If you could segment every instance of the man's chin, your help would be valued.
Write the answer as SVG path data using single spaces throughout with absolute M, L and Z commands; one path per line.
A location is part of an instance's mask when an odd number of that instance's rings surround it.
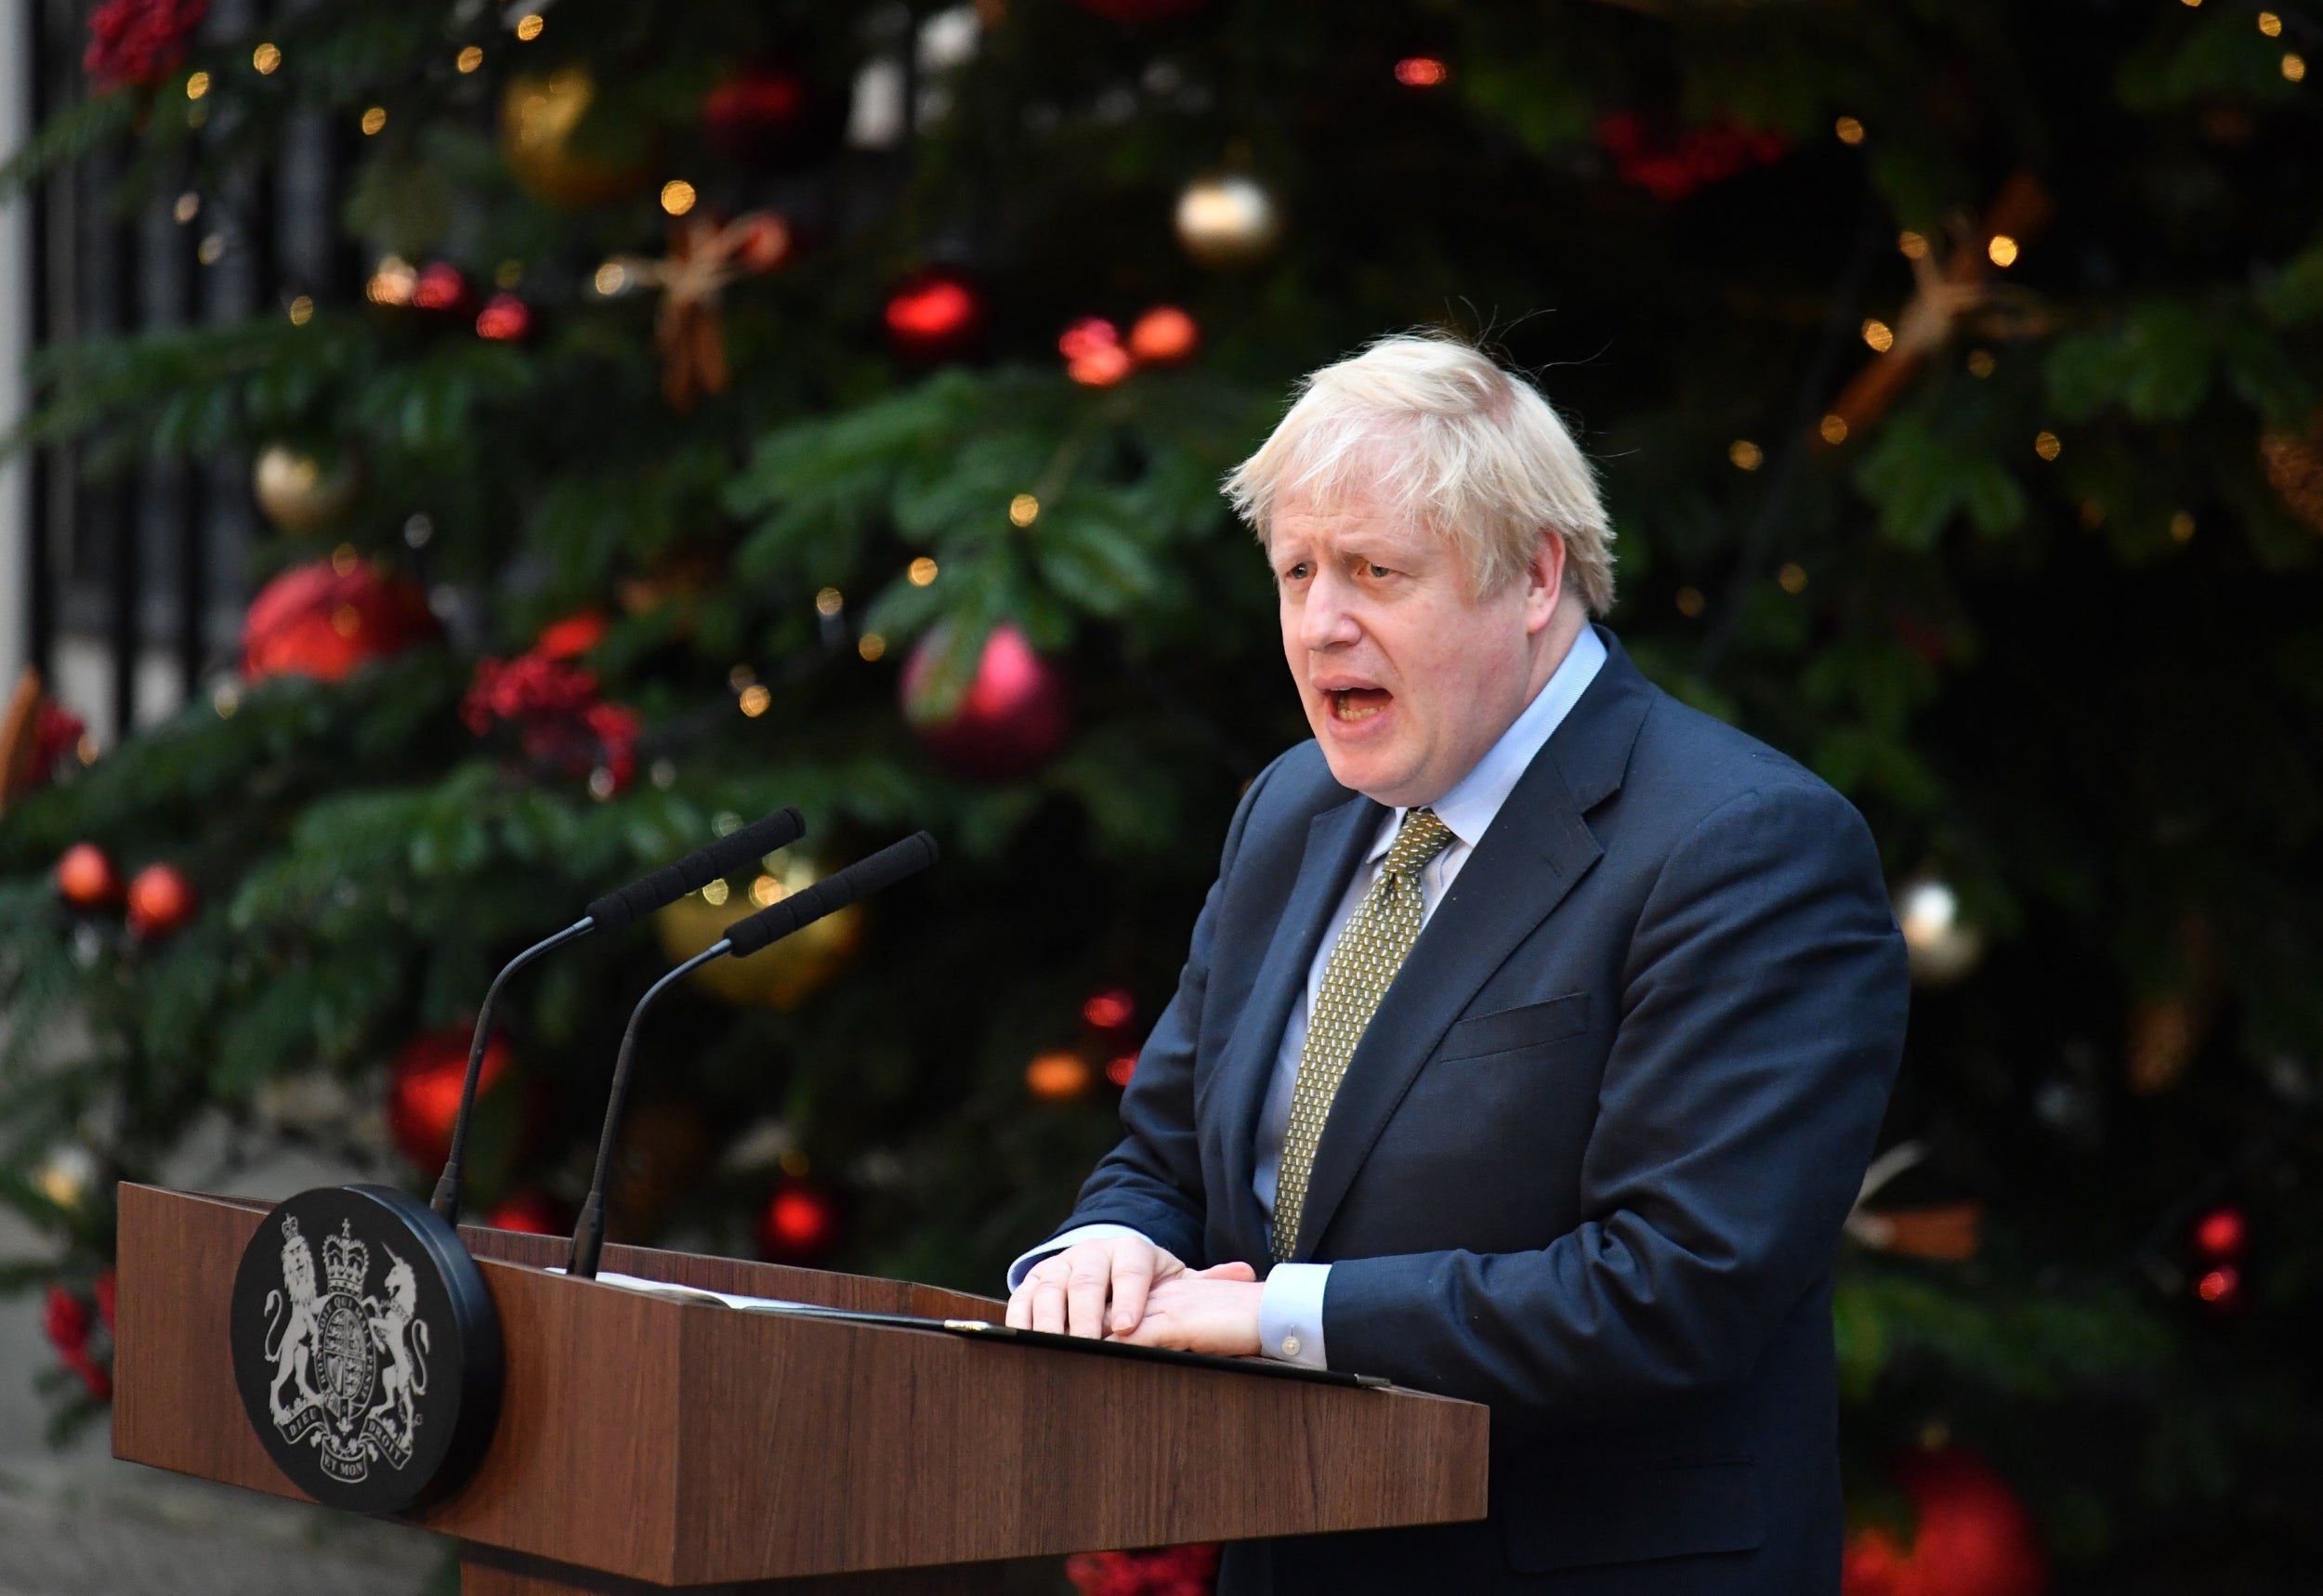
M 1362 747 L 1353 748 L 1334 743 L 1327 728 L 1317 738 L 1333 778 L 1341 785 L 1390 807 L 1409 806 L 1411 801 L 1403 795 L 1414 788 L 1414 760 L 1386 749 Z

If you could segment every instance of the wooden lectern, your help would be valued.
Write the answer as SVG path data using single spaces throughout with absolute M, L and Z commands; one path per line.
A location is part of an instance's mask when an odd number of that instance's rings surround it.
M 676 1586 L 797 1596 L 960 1596 L 999 1589 L 999 1560 L 1119 1548 L 1476 1519 L 1486 1514 L 1488 1409 L 1401 1389 L 1357 1389 L 979 1340 L 913 1328 L 739 1311 L 564 1277 L 565 1239 L 463 1226 L 498 1310 L 506 1356 L 503 1406 L 488 1451 L 466 1485 L 406 1521 L 461 1540 L 463 1596 L 633 1593 Z M 285 1497 L 300 1495 L 262 1446 L 236 1395 L 228 1312 L 238 1261 L 270 1205 L 126 1184 L 120 1189 L 114 1454 L 130 1460 Z M 997 1319 L 998 1302 L 925 1286 L 612 1245 L 606 1270 L 702 1289 L 921 1317 Z

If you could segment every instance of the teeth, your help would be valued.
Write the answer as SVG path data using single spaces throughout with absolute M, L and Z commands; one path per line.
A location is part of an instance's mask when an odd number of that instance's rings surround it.
M 1340 691 L 1332 694 L 1335 718 L 1345 721 L 1357 721 L 1376 715 L 1382 706 L 1376 703 L 1357 703 L 1349 692 Z

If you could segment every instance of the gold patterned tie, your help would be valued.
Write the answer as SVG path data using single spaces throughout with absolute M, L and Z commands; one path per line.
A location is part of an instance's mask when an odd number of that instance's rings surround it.
M 1382 999 L 1423 928 L 1423 898 L 1418 875 L 1423 867 L 1453 840 L 1453 833 L 1427 808 L 1408 810 L 1376 879 L 1345 925 L 1327 962 L 1302 1053 L 1279 1171 L 1270 1245 L 1276 1262 L 1286 1261 L 1295 1249 L 1315 1155 L 1332 1105 L 1345 1070 Z

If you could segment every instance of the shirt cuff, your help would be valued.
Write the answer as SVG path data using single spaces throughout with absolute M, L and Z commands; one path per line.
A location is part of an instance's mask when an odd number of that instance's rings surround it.
M 1317 1369 L 1328 1368 L 1323 1330 L 1323 1302 L 1331 1264 L 1284 1262 L 1276 1264 L 1265 1280 L 1259 1309 L 1261 1354 L 1270 1358 Z
M 1006 1276 L 1007 1289 L 1012 1293 L 1021 1283 L 1026 1274 L 1038 1262 L 1080 1242 L 1116 1236 L 1149 1239 L 1132 1227 L 1117 1223 L 1100 1223 L 1082 1226 L 1061 1233 L 1018 1257 L 1009 1267 Z M 1319 1290 L 1317 1306 L 1319 1312 Z

